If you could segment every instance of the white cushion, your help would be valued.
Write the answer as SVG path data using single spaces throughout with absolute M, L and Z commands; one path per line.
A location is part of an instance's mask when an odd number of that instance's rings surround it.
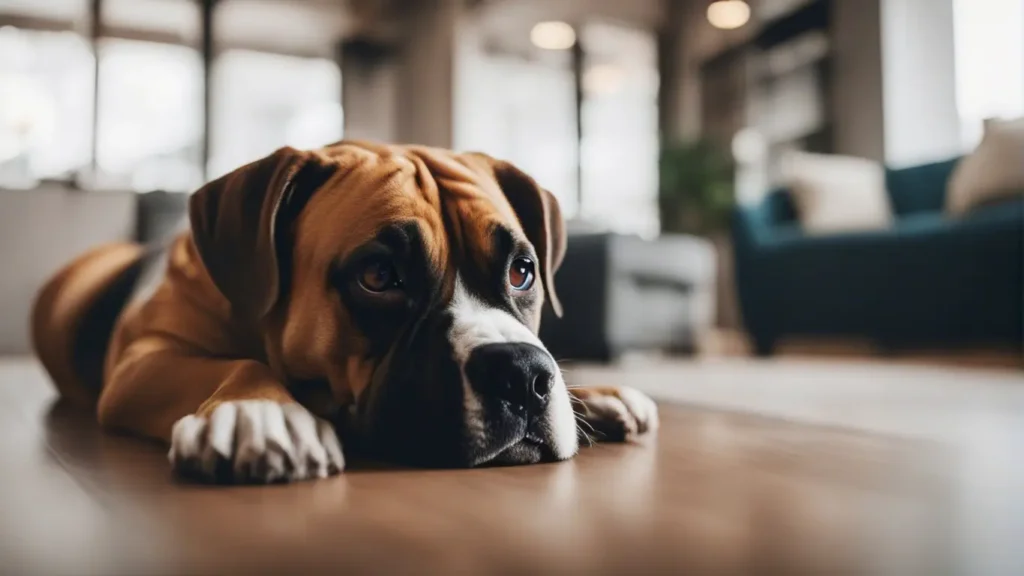
M 783 184 L 790 189 L 802 228 L 809 233 L 827 233 L 884 229 L 891 225 L 892 213 L 885 183 L 885 170 L 881 164 L 870 160 L 847 156 L 817 154 L 793 151 L 788 153 L 782 158 L 781 169 Z
M 977 149 L 958 164 L 951 176 L 947 191 L 946 212 L 953 216 L 961 216 L 977 206 L 1024 194 L 1024 118 L 1011 121 L 990 121 L 986 123 L 985 134 Z

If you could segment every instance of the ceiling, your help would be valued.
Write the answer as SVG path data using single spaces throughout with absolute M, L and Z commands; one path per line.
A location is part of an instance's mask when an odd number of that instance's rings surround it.
M 537 51 L 530 43 L 530 31 L 536 23 L 548 20 L 561 20 L 573 25 L 578 25 L 585 22 L 608 22 L 648 30 L 658 28 L 664 17 L 664 2 L 670 0 L 483 0 L 472 14 L 474 23 L 478 26 L 484 44 L 489 50 L 537 59 Z
M 364 26 L 368 26 L 383 15 L 394 0 L 218 0 L 214 14 L 215 39 L 219 48 L 244 47 L 310 55 L 331 55 L 338 39 Z M 104 24 L 109 35 L 156 40 L 198 45 L 201 37 L 201 4 L 195 0 L 103 0 Z M 69 28 L 87 32 L 90 0 L 0 0 L 0 16 L 13 16 L 20 22 L 36 22 L 48 28 Z
M 331 56 L 339 39 L 355 35 L 394 38 L 400 34 L 398 23 L 403 11 L 420 0 L 218 0 L 214 23 L 217 48 L 245 47 L 301 54 Z M 542 20 L 561 20 L 574 24 L 586 21 L 605 20 L 646 29 L 657 27 L 663 18 L 665 0 L 463 0 L 470 19 L 476 25 L 487 46 L 506 53 L 529 55 L 533 50 L 529 40 L 529 32 L 533 25 Z M 200 9 L 197 0 L 104 0 L 105 21 L 112 31 L 135 30 L 164 39 L 196 45 L 200 40 Z M 86 23 L 90 0 L 0 0 L 0 14 L 67 22 L 72 27 L 81 28 Z

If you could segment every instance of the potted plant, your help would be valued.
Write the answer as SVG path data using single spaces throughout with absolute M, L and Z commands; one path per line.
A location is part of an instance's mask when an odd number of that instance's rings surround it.
M 731 240 L 729 235 L 731 215 L 735 204 L 734 177 L 734 164 L 730 155 L 723 153 L 710 141 L 701 139 L 664 144 L 659 159 L 659 207 L 661 230 L 663 234 L 689 234 L 708 238 L 715 247 L 717 259 L 716 317 L 718 327 L 738 330 L 740 322 L 733 285 Z
M 728 229 L 731 212 L 734 205 L 733 164 L 729 155 L 720 153 L 712 143 L 706 140 L 692 140 L 663 145 L 659 160 L 659 209 L 662 233 L 680 233 L 711 237 L 718 235 Z

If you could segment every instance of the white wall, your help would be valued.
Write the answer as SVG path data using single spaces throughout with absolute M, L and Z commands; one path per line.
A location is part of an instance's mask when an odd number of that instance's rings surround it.
M 1024 116 L 1024 0 L 954 0 L 957 96 L 961 128 L 961 138 L 964 149 L 969 150 L 976 146 L 982 137 L 984 120 L 994 118 L 1016 118 Z
M 882 0 L 882 33 L 885 117 L 885 159 L 890 165 L 905 166 L 952 157 L 962 150 L 959 114 L 957 109 L 953 11 L 953 0 Z

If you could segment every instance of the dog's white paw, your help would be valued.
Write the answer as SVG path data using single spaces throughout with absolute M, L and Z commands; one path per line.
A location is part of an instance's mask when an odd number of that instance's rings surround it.
M 657 405 L 649 396 L 633 388 L 620 387 L 605 389 L 600 392 L 587 390 L 588 394 L 579 396 L 574 403 L 574 408 L 578 415 L 590 426 L 589 430 L 585 424 L 583 431 L 589 433 L 596 433 L 598 440 L 622 441 L 655 431 L 659 425 Z
M 344 460 L 337 434 L 329 423 L 316 417 L 298 403 L 284 404 L 261 399 L 220 403 L 208 417 L 189 415 L 178 420 L 173 427 L 169 460 L 177 473 L 205 481 L 239 483 L 273 483 L 325 477 L 340 472 L 344 467 Z

